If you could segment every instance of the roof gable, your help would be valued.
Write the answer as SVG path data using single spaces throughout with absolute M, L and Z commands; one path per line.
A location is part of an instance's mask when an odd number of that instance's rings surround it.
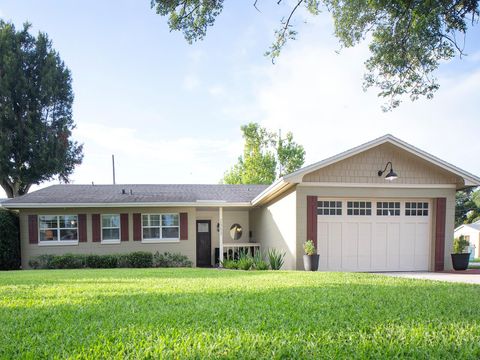
M 480 178 L 438 158 L 403 141 L 389 134 L 386 135 L 364 144 L 346 151 L 339 154 L 298 170 L 284 177 L 285 181 L 297 183 L 301 183 L 305 175 L 309 174 L 360 154 L 384 144 L 389 144 L 410 154 L 419 160 L 423 161 L 423 165 L 431 168 L 436 167 L 437 171 L 447 177 L 452 174 L 462 179 L 462 183 L 455 181 L 458 188 L 480 185 Z

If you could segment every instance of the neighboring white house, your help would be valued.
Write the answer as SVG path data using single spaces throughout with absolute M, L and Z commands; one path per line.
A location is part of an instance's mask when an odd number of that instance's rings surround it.
M 283 269 L 303 269 L 303 242 L 313 240 L 320 255 L 320 270 L 333 271 L 441 271 L 451 268 L 451 254 L 454 234 L 455 194 L 457 190 L 479 186 L 480 178 L 390 135 L 379 138 L 286 175 L 270 186 L 246 185 L 56 185 L 4 202 L 1 206 L 20 212 L 22 265 L 27 268 L 29 258 L 42 254 L 89 253 L 105 254 L 138 251 L 179 252 L 189 257 L 196 266 L 211 266 L 240 247 L 268 249 L 274 248 L 286 253 Z
M 464 236 L 466 240 L 470 242 L 470 249 L 472 253 L 471 258 L 480 258 L 480 220 L 479 220 L 471 224 L 463 224 L 456 228 L 454 232 L 454 238 L 457 238 L 462 235 Z

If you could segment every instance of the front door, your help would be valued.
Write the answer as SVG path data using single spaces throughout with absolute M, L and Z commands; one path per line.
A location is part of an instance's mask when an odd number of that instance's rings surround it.
M 196 244 L 197 262 L 197 267 L 211 267 L 211 220 L 197 220 L 196 226 L 197 226 L 196 238 L 197 246 Z

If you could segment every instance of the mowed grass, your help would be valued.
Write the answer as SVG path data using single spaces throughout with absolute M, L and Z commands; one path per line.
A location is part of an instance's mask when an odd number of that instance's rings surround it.
M 186 358 L 279 359 L 322 358 L 419 358 L 480 359 L 480 286 L 393 278 L 369 274 L 287 272 L 251 272 L 205 269 L 115 269 L 111 270 L 64 270 L 0 272 L 0 358 L 89 358 L 93 359 Z

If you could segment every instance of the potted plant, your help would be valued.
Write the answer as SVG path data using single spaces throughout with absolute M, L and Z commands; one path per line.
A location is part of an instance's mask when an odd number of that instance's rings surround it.
M 304 265 L 305 271 L 316 271 L 318 270 L 319 260 L 319 255 L 316 253 L 316 249 L 313 241 L 311 240 L 307 240 L 303 245 L 304 250 L 305 254 L 303 257 L 304 261 Z
M 465 238 L 462 234 L 459 238 L 455 238 L 453 244 L 453 252 L 451 256 L 453 268 L 456 270 L 465 270 L 468 268 L 470 253 L 463 252 L 469 245 L 469 241 L 465 239 Z

